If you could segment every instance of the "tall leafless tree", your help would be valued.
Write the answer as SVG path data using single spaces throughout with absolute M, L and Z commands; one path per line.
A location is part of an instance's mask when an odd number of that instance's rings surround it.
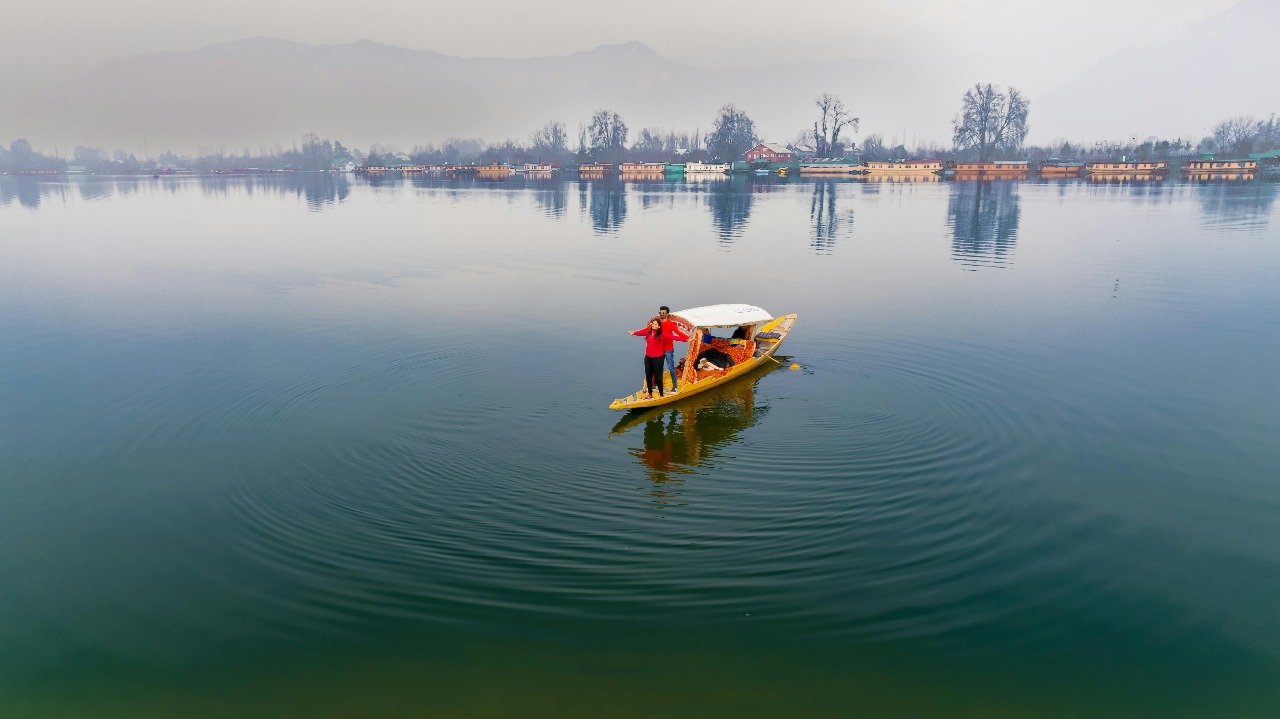
M 534 155 L 541 160 L 553 160 L 558 161 L 567 153 L 567 134 L 564 123 L 552 120 L 531 135 L 531 149 Z
M 1015 152 L 1021 148 L 1028 131 L 1029 101 L 1011 86 L 1006 93 L 1000 86 L 979 83 L 967 91 L 963 97 L 961 113 L 953 119 L 955 147 L 959 150 L 977 150 L 978 161 L 987 161 L 996 152 Z
M 1257 126 L 1256 149 L 1263 150 L 1280 148 L 1280 121 L 1274 113 L 1266 120 L 1258 121 Z
M 884 144 L 883 137 L 879 134 L 873 134 L 864 138 L 862 145 L 862 158 L 865 160 L 884 160 L 891 159 L 889 156 L 889 151 Z
M 840 98 L 829 92 L 825 92 L 815 100 L 815 105 L 820 113 L 819 119 L 814 122 L 812 133 L 813 151 L 820 157 L 830 157 L 842 155 L 845 148 L 839 136 L 846 127 L 852 132 L 857 132 L 859 125 L 859 118 L 851 116 Z
M 640 131 L 639 136 L 631 148 L 632 156 L 642 161 L 656 161 L 665 158 L 665 149 L 661 131 L 655 128 L 645 128 Z
M 577 137 L 577 148 L 575 153 L 576 157 L 579 162 L 587 162 L 589 151 L 587 140 L 588 135 L 586 125 L 580 122 L 579 123 Z
M 1260 123 L 1250 116 L 1238 116 L 1219 123 L 1213 128 L 1213 140 L 1218 150 L 1222 152 L 1237 152 L 1241 153 L 1251 151 L 1257 138 Z

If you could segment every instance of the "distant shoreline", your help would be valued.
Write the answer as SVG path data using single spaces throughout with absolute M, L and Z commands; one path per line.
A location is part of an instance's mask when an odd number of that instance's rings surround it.
M 684 174 L 682 164 L 653 163 L 651 172 L 631 174 L 615 165 L 603 166 L 595 164 L 581 171 L 579 165 L 525 171 L 520 166 L 500 165 L 416 166 L 318 170 L 259 168 L 204 170 L 191 168 L 110 172 L 41 169 L 0 172 L 0 178 L 20 180 L 45 180 L 170 178 L 289 177 L 429 178 L 447 182 L 503 183 L 518 180 L 537 183 L 552 180 L 591 182 L 717 182 L 733 178 L 772 181 L 802 180 L 993 181 L 1060 180 L 1091 179 L 1098 182 L 1128 179 L 1143 181 L 1172 179 L 1253 181 L 1280 179 L 1280 156 L 1273 152 L 1253 160 L 1204 160 L 1201 155 L 1140 162 L 1102 161 L 1092 162 L 1068 161 L 974 163 L 936 162 L 942 169 L 932 172 L 908 169 L 868 169 L 868 165 L 879 166 L 895 164 L 886 162 L 846 163 L 807 172 L 803 162 L 750 164 L 738 161 L 731 172 Z M 678 167 L 677 171 L 663 171 L 668 167 Z M 1089 171 L 1096 166 L 1106 170 Z

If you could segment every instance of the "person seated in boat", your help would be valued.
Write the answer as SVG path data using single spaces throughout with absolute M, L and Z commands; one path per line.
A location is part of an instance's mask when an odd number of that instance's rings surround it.
M 722 370 L 727 369 L 734 364 L 733 359 L 727 354 L 713 347 L 708 347 L 698 353 L 695 366 L 700 370 Z
M 730 339 L 733 340 L 745 340 L 747 337 L 747 327 L 744 325 L 737 327 L 733 332 Z
M 716 346 L 722 348 L 730 346 L 734 342 L 730 339 L 722 336 L 712 334 L 709 330 L 705 330 L 702 339 L 702 344 L 706 347 Z

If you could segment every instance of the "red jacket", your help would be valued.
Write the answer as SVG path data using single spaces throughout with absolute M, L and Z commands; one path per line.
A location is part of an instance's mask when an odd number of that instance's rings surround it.
M 663 334 L 663 342 L 664 352 L 669 352 L 674 350 L 674 341 L 689 342 L 689 337 L 682 333 L 679 329 L 676 323 L 669 319 L 661 322 Z
M 648 357 L 662 357 L 664 354 L 664 344 L 665 330 L 662 336 L 654 335 L 649 328 L 646 328 L 634 331 L 630 334 L 637 336 L 644 336 L 646 340 L 646 348 L 645 355 Z

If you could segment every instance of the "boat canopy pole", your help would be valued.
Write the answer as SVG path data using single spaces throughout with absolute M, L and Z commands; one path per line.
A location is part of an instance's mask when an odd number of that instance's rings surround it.
M 691 385 L 696 379 L 696 363 L 694 359 L 700 351 L 701 341 L 703 333 L 701 328 L 693 327 L 688 344 L 688 347 L 684 361 L 684 365 L 681 375 L 681 382 L 687 386 Z

